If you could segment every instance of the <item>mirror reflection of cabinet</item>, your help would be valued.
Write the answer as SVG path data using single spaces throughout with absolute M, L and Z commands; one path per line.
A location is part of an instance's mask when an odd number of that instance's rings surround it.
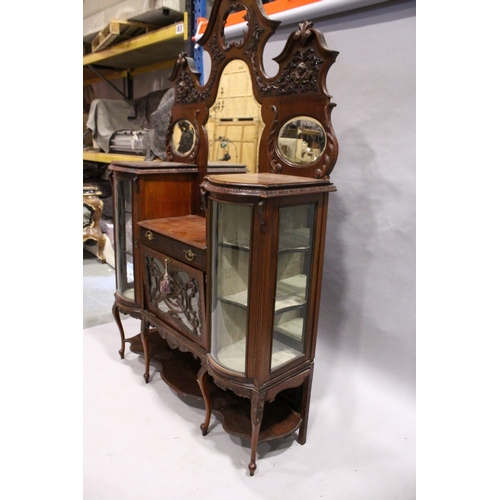
M 251 475 L 255 470 L 256 447 L 266 433 L 260 430 L 266 401 L 273 401 L 284 389 L 300 388 L 300 403 L 297 408 L 288 407 L 297 413 L 298 420 L 290 420 L 279 429 L 282 436 L 299 429 L 299 442 L 305 443 L 310 384 L 316 337 L 328 193 L 336 189 L 329 181 L 274 174 L 248 174 L 226 176 L 208 176 L 202 186 L 208 192 L 208 243 L 210 262 L 208 269 L 210 349 L 205 368 L 217 385 L 251 399 L 251 457 L 249 468 Z M 211 396 L 207 389 L 204 393 L 207 410 L 206 419 L 202 427 L 203 432 L 208 431 L 211 409 Z M 205 384 L 206 373 L 201 376 L 201 387 Z

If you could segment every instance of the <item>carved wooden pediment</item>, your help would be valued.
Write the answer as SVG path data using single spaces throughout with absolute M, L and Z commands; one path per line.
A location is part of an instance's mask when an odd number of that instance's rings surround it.
M 180 54 L 171 76 L 176 93 L 175 104 L 172 110 L 171 125 L 167 134 L 167 158 L 171 161 L 196 163 L 203 177 L 206 172 L 208 153 L 208 142 L 205 128 L 211 107 L 215 101 L 222 72 L 229 62 L 238 58 L 246 63 L 250 71 L 255 99 L 262 107 L 262 119 L 264 127 L 260 141 L 258 160 L 258 171 L 318 178 L 328 178 L 337 160 L 338 144 L 331 122 L 331 111 L 335 105 L 327 91 L 326 80 L 329 69 L 336 59 L 338 52 L 328 49 L 322 33 L 313 27 L 313 23 L 305 20 L 292 31 L 280 55 L 274 58 L 280 68 L 273 77 L 266 74 L 263 63 L 264 47 L 281 23 L 267 17 L 260 0 L 215 0 L 206 31 L 198 43 L 210 58 L 211 66 L 203 85 L 192 60 L 185 54 Z M 184 120 L 191 124 L 195 139 L 188 154 L 180 154 L 172 140 L 175 125 Z M 241 17 L 240 31 L 237 38 L 233 36 L 227 22 L 231 15 Z

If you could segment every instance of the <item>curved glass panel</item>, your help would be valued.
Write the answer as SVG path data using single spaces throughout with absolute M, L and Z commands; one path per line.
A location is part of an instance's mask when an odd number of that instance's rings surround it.
M 187 120 L 179 120 L 174 125 L 171 137 L 171 145 L 175 153 L 181 156 L 187 155 L 193 150 L 195 142 L 196 133 L 193 124 Z
M 250 236 L 252 224 L 252 205 L 238 205 L 212 201 L 212 245 L 217 245 L 212 250 L 212 285 L 211 324 L 211 354 L 215 361 L 228 370 L 242 374 L 246 372 L 247 317 L 250 258 Z
M 115 182 L 114 209 L 115 217 L 114 221 L 115 225 L 115 259 L 117 286 L 117 291 L 123 296 L 133 301 L 135 300 L 134 283 L 133 248 L 132 199 L 133 182 L 130 178 L 124 179 L 120 178 L 116 178 Z
M 277 277 L 275 299 L 271 369 L 274 369 L 302 355 L 305 349 L 305 333 L 309 296 L 309 287 L 314 237 L 313 233 L 315 214 L 315 204 L 280 207 L 279 224 L 279 237 L 277 267 Z
M 283 157 L 293 164 L 300 165 L 306 165 L 314 163 L 321 155 L 325 149 L 326 141 L 326 134 L 322 125 L 315 119 L 305 116 L 300 116 L 292 119 L 286 122 L 279 131 L 278 140 L 279 151 Z

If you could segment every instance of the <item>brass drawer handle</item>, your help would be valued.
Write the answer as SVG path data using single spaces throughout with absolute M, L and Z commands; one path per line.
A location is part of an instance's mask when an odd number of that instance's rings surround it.
M 193 261 L 196 257 L 196 254 L 190 249 L 184 251 L 186 259 L 189 261 Z
M 150 240 L 150 241 L 154 239 L 154 234 L 149 230 L 148 229 L 145 233 L 145 237 L 149 240 Z

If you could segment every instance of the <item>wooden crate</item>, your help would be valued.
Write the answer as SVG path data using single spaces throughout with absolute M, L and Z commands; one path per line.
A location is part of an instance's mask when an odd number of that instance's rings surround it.
M 113 20 L 91 41 L 92 52 L 96 52 L 102 50 L 111 45 L 157 29 L 157 26 L 139 22 L 119 20 Z

